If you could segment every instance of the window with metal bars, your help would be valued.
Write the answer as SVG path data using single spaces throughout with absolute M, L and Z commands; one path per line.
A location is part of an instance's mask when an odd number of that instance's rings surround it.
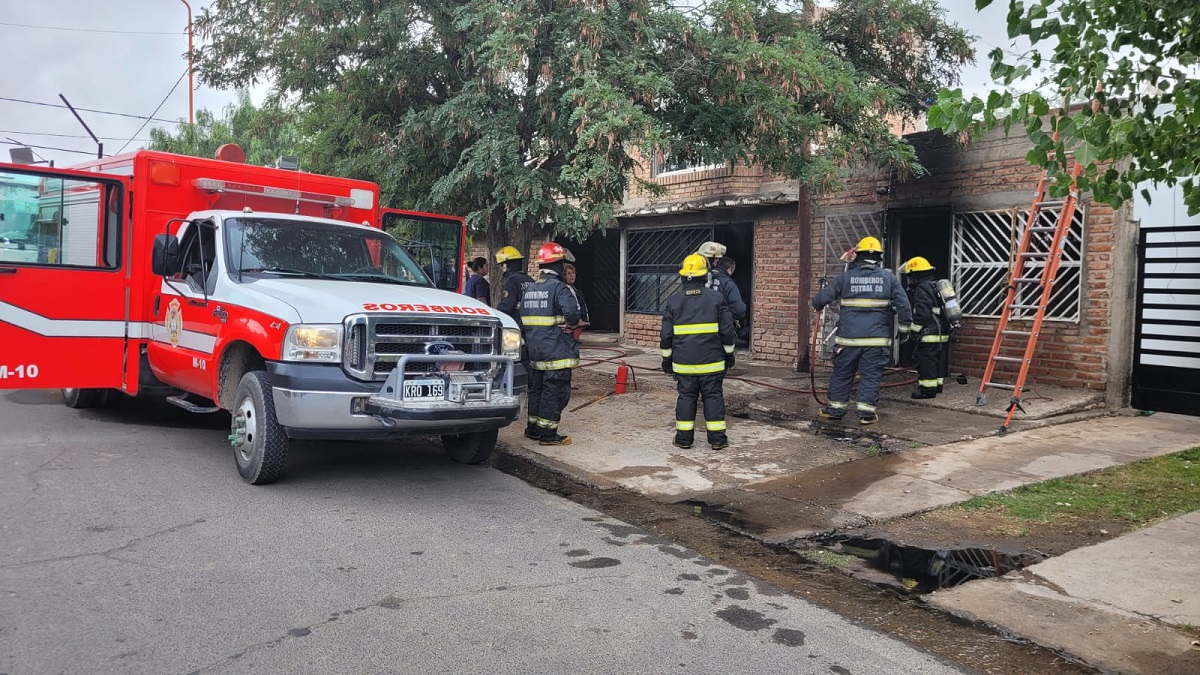
M 709 226 L 665 229 L 631 230 L 627 231 L 626 284 L 626 311 L 646 313 L 662 313 L 667 299 L 680 285 L 679 269 L 685 257 L 698 249 L 701 244 L 713 238 L 713 228 Z
M 1007 290 L 1006 286 L 1029 214 L 1028 208 L 991 211 L 961 212 L 955 214 L 952 247 L 953 281 L 965 316 L 986 318 L 1000 316 Z M 1085 209 L 1081 204 L 1075 211 L 1071 226 L 1063 241 L 1061 260 L 1044 318 L 1048 320 L 1075 322 L 1079 321 L 1082 290 L 1082 267 Z M 1031 284 L 1020 286 L 1014 305 L 1036 305 L 1041 292 L 1041 286 Z M 1055 226 L 1061 206 L 1047 206 L 1040 209 L 1035 227 Z M 1048 251 L 1053 232 L 1035 231 L 1030 251 Z M 1044 260 L 1027 263 L 1025 276 L 1040 275 Z M 1032 316 L 1033 311 L 1013 311 L 1013 317 Z

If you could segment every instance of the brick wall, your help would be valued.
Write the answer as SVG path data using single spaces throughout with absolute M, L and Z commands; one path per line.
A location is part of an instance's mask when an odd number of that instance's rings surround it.
M 930 173 L 925 177 L 892 183 L 890 196 L 877 195 L 874 188 L 889 185 L 887 175 L 876 172 L 859 173 L 847 181 L 847 190 L 819 199 L 814 208 L 812 265 L 814 286 L 825 265 L 825 215 L 833 213 L 859 212 L 897 208 L 953 206 L 957 211 L 1029 208 L 1040 172 L 1023 159 L 1029 147 L 1025 138 L 1005 138 L 997 133 L 962 149 L 938 134 L 926 133 L 912 137 L 923 164 Z M 1085 194 L 1086 212 L 1082 295 L 1079 323 L 1045 321 L 1036 351 L 1029 381 L 1080 388 L 1105 389 L 1108 383 L 1108 346 L 1111 331 L 1112 289 L 1112 251 L 1118 221 L 1111 207 L 1090 202 Z M 975 381 L 982 375 L 993 340 L 997 321 L 992 319 L 967 318 L 959 334 L 960 342 L 952 346 L 953 372 L 965 372 Z M 999 364 L 995 380 L 1011 382 L 1016 376 L 1015 364 Z M 1008 338 L 1004 345 L 1024 348 L 1021 340 Z
M 753 357 L 779 365 L 794 366 L 797 360 L 797 325 L 799 280 L 804 268 L 798 262 L 798 220 L 794 219 L 763 219 L 756 222 L 754 245 L 754 296 L 751 345 Z

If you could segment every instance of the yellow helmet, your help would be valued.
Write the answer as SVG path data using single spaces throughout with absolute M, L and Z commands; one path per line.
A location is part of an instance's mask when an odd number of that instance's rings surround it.
M 867 252 L 882 253 L 882 246 L 879 240 L 872 236 L 868 236 L 861 239 L 856 247 L 856 251 L 861 252 Z
M 907 274 L 916 272 L 931 271 L 935 269 L 926 258 L 918 256 L 912 258 L 900 266 L 899 271 L 900 274 Z
M 509 260 L 515 260 L 524 258 L 520 251 L 513 246 L 509 245 L 510 246 L 505 246 L 495 253 L 495 259 L 496 263 L 499 264 Z
M 679 274 L 684 277 L 693 278 L 706 275 L 708 272 L 708 263 L 704 256 L 694 253 L 687 256 L 683 262 Z

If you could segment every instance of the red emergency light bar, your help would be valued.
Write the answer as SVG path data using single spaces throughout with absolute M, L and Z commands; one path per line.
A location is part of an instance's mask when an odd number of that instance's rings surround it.
M 355 202 L 351 197 L 338 196 L 295 190 L 206 178 L 201 178 L 193 180 L 193 187 L 211 193 L 234 194 L 277 198 L 292 201 L 322 204 L 329 206 L 346 207 L 353 206 Z

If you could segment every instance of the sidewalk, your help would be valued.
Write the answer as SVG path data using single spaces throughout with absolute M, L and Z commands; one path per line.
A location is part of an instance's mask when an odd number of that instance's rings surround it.
M 622 488 L 661 502 L 692 502 L 728 526 L 770 543 L 804 545 L 806 537 L 864 526 L 964 501 L 974 496 L 1179 451 L 1200 445 L 1200 418 L 1174 415 L 1114 415 L 1098 406 L 1097 394 L 1039 386 L 1041 398 L 1028 401 L 1028 416 L 1017 415 L 1007 436 L 995 435 L 1005 403 L 992 401 L 982 411 L 973 405 L 978 384 L 947 385 L 947 395 L 929 403 L 905 399 L 910 385 L 894 386 L 881 407 L 881 422 L 865 429 L 854 423 L 817 423 L 808 375 L 741 362 L 726 384 L 731 447 L 713 453 L 698 432 L 696 445 L 685 451 L 672 446 L 674 385 L 657 371 L 658 354 L 616 345 L 584 350 L 583 359 L 595 365 L 576 372 L 576 393 L 563 417 L 563 431 L 573 436 L 574 445 L 543 447 L 521 436 L 522 425 L 514 424 L 500 433 L 504 450 L 600 489 Z M 931 597 L 935 605 L 1027 638 L 1127 672 L 1164 672 L 1136 666 L 1178 657 L 1193 672 L 1200 672 L 1199 653 L 1181 633 L 1142 616 L 1165 616 L 1158 598 L 1170 596 L 1183 624 L 1198 624 L 1200 517 L 1195 514 L 1052 559 L 1000 579 L 971 582 Z M 610 395 L 616 364 L 596 361 L 618 355 L 625 363 L 646 368 L 637 370 L 638 391 Z M 1138 635 L 1108 640 L 1111 649 L 1093 651 L 1093 639 L 1117 629 L 1115 616 L 1139 624 Z M 1172 578 L 1176 586 L 1107 583 L 1109 578 L 1142 573 Z M 1063 584 L 1063 569 L 1089 570 L 1083 578 L 1105 583 Z M 1148 546 L 1145 536 L 1171 537 L 1172 546 Z M 1123 568 L 1105 567 L 1124 556 L 1130 559 Z M 1124 608 L 1109 616 L 1096 607 Z M 1129 650 L 1146 650 L 1148 662 Z M 1187 565 L 1191 575 L 1172 572 Z M 890 380 L 904 383 L 902 372 Z
M 961 617 L 990 624 L 1003 631 L 1073 655 L 1102 670 L 1126 673 L 1200 673 L 1200 651 L 1184 633 L 1165 625 L 1200 627 L 1200 514 L 1195 512 L 1092 546 L 1079 549 L 995 579 L 980 580 L 931 594 L 928 603 Z

